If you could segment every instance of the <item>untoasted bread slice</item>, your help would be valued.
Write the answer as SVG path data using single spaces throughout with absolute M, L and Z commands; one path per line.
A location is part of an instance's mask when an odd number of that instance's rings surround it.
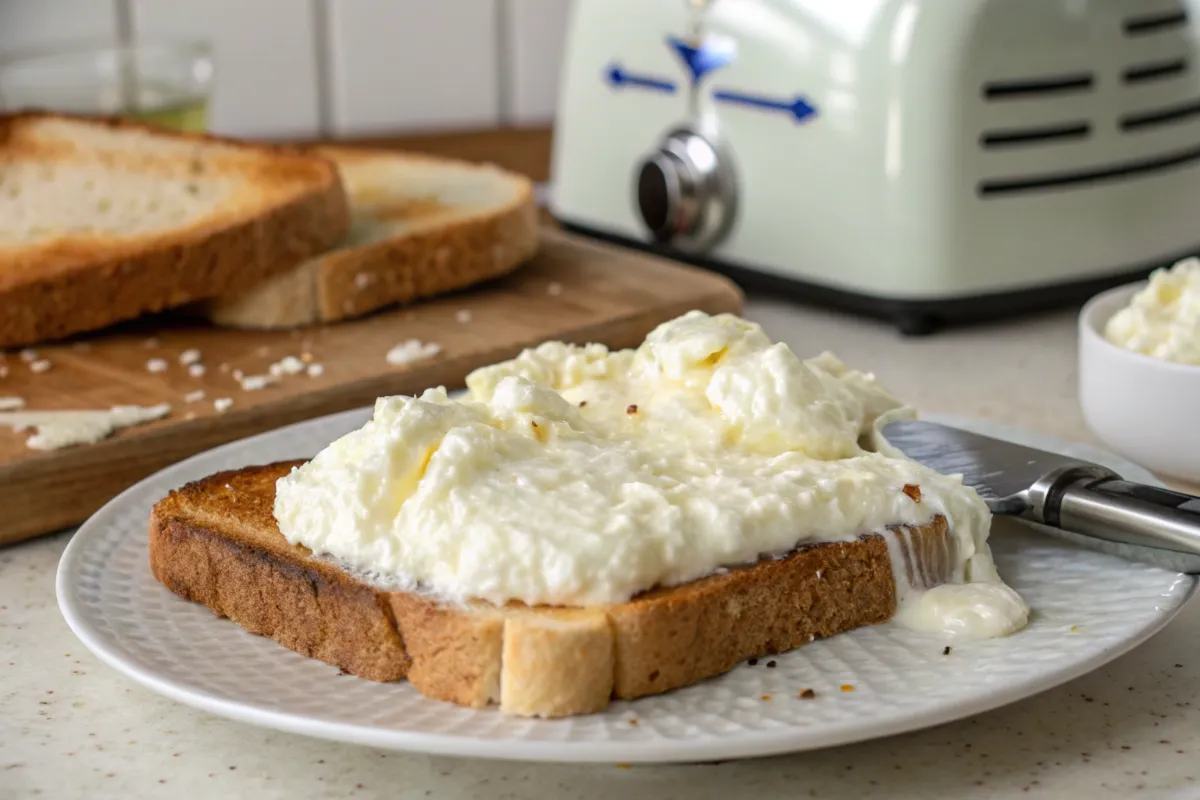
M 380 590 L 303 548 L 289 544 L 278 530 L 273 513 L 275 483 L 299 461 L 223 472 L 183 487 L 154 505 L 150 522 L 150 559 L 154 576 L 171 590 L 292 649 L 376 682 L 406 678 L 425 695 L 475 708 L 498 702 L 503 712 L 550 717 L 601 711 L 613 697 L 627 699 L 661 693 L 727 672 L 744 659 L 787 651 L 817 638 L 888 620 L 896 608 L 895 585 L 886 543 L 880 535 L 865 535 L 853 541 L 808 545 L 781 559 L 769 559 L 677 587 L 653 590 L 621 605 L 578 609 L 445 605 L 418 594 Z M 910 529 L 914 559 L 911 572 L 944 578 L 952 566 L 946 520 L 940 516 L 924 527 Z
M 0 116 L 0 347 L 28 344 L 102 327 L 122 320 L 248 287 L 338 242 L 348 229 L 348 208 L 338 172 L 327 159 L 295 148 L 268 147 L 208 136 L 178 134 L 132 122 L 34 112 Z
M 204 303 L 202 313 L 217 324 L 248 328 L 284 328 L 356 317 L 392 304 L 405 303 L 461 289 L 511 272 L 534 255 L 538 245 L 536 204 L 529 179 L 489 166 L 390 151 L 321 148 L 321 152 L 337 163 L 350 199 L 352 214 L 351 233 L 338 250 L 320 255 L 249 290 Z

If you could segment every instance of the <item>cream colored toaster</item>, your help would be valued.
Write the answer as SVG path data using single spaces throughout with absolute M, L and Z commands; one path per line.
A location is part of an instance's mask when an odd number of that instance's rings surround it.
M 553 157 L 551 210 L 568 228 L 658 251 L 722 271 L 747 285 L 893 319 L 906 333 L 925 332 L 943 322 L 992 316 L 1069 303 L 1200 249 L 1200 63 L 1196 23 L 1178 0 L 575 0 L 566 49 Z

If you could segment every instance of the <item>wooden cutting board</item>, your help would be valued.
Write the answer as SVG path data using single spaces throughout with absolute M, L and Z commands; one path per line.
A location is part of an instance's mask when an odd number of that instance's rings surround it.
M 17 353 L 6 354 L 7 376 L 0 379 L 0 396 L 21 396 L 28 410 L 106 409 L 115 405 L 171 403 L 171 413 L 163 420 L 123 430 L 98 443 L 48 452 L 28 449 L 25 434 L 0 425 L 0 545 L 77 524 L 119 492 L 153 472 L 205 449 L 290 423 L 370 404 L 380 395 L 417 393 L 430 386 L 460 387 L 469 370 L 510 357 L 541 341 L 600 342 L 614 348 L 636 346 L 653 327 L 688 310 L 741 311 L 742 296 L 733 284 L 715 274 L 546 229 L 540 254 L 518 273 L 485 287 L 350 322 L 283 332 L 235 331 L 177 318 L 157 317 L 58 345 L 36 348 L 38 357 L 51 362 L 51 369 L 35 373 Z M 295 374 L 261 390 L 244 391 L 233 372 L 259 376 L 289 354 L 322 366 L 321 375 Z M 392 347 L 410 338 L 441 346 L 435 357 L 403 365 L 389 365 L 385 356 Z M 199 350 L 206 374 L 194 378 L 179 357 L 187 349 Z M 166 371 L 152 372 L 147 366 L 153 358 L 166 361 Z M 223 413 L 213 407 L 218 397 L 234 401 Z M 188 403 L 184 396 L 202 390 L 206 398 Z

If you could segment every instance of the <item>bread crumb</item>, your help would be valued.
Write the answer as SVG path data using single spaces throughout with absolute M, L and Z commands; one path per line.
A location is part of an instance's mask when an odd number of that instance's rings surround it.
M 29 369 L 35 373 L 44 373 L 52 368 L 52 363 L 47 359 L 38 359 L 29 364 Z
M 768 694 L 765 694 L 760 697 L 764 701 L 770 701 L 772 700 L 772 696 Z
M 921 491 L 919 486 L 914 484 L 905 484 L 902 488 L 903 493 L 912 499 L 916 503 L 921 503 Z
M 799 696 L 802 699 L 812 699 L 816 697 L 815 692 L 812 688 L 807 688 L 800 691 Z
M 189 366 L 198 363 L 201 359 L 201 352 L 197 349 L 192 348 L 186 350 L 181 353 L 178 360 L 181 365 Z
M 1076 625 L 1074 625 L 1070 627 L 1069 632 L 1072 633 L 1078 633 L 1080 629 L 1080 626 Z
M 441 346 L 435 343 L 424 343 L 417 339 L 409 339 L 393 347 L 386 355 L 387 363 L 396 366 L 404 365 L 434 357 L 441 352 Z
M 471 311 L 467 309 L 460 309 L 455 314 L 456 321 L 462 324 L 466 324 L 471 322 L 473 316 Z
M 558 282 L 550 282 L 547 286 L 547 293 L 552 296 L 556 296 L 561 295 L 563 288 L 562 284 Z
M 321 376 L 324 371 L 323 365 L 319 363 L 313 363 L 308 366 L 306 371 L 308 376 L 311 378 L 316 378 Z
M 233 399 L 226 397 L 214 400 L 213 405 L 215 410 L 219 413 L 223 413 L 229 409 L 233 404 Z
M 846 692 L 846 693 L 855 691 L 855 687 L 850 684 L 843 684 L 840 688 L 842 692 Z
M 204 390 L 198 390 L 186 394 L 184 399 L 188 403 L 193 403 L 204 399 L 206 395 Z
M 168 367 L 166 360 L 159 358 L 154 358 L 147 361 L 146 366 L 147 371 L 153 373 L 161 373 L 166 371 Z
M 275 378 L 269 375 L 251 375 L 240 379 L 240 384 L 243 391 L 257 391 L 277 382 Z
M 203 364 L 197 363 L 189 366 L 188 371 L 190 376 L 196 378 L 204 376 L 206 372 L 206 368 Z
M 39 356 L 36 350 L 27 348 L 20 351 L 19 356 L 21 360 L 27 363 L 31 363 L 38 360 Z

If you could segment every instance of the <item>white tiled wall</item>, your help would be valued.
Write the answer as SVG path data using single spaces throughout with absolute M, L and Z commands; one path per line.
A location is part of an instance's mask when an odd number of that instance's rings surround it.
M 410 0 L 333 0 L 328 5 L 330 38 L 329 69 L 332 99 L 332 122 L 335 133 L 388 131 L 399 127 L 416 129 L 485 127 L 495 125 L 499 118 L 497 14 L 499 10 L 497 0 Z
M 0 0 L 0 51 L 76 38 L 114 38 L 124 18 L 135 36 L 205 38 L 214 44 L 217 74 L 211 121 L 215 131 L 251 137 L 367 134 L 483 128 L 505 125 L 539 125 L 553 121 L 566 21 L 572 0 Z
M 19 48 L 34 47 L 79 38 L 99 38 L 110 39 L 116 36 L 117 16 L 116 0 L 0 0 L 0 52 Z
M 317 63 L 313 53 L 316 34 L 313 4 L 302 0 L 132 0 L 134 37 L 177 37 L 205 39 L 212 43 L 216 68 L 210 127 L 217 132 L 251 136 L 301 134 L 315 131 L 319 124 Z
M 506 38 L 505 76 L 511 120 L 519 124 L 543 122 L 552 118 L 557 101 L 558 78 L 570 5 L 566 0 L 508 0 L 503 5 L 504 19 L 502 25 Z

